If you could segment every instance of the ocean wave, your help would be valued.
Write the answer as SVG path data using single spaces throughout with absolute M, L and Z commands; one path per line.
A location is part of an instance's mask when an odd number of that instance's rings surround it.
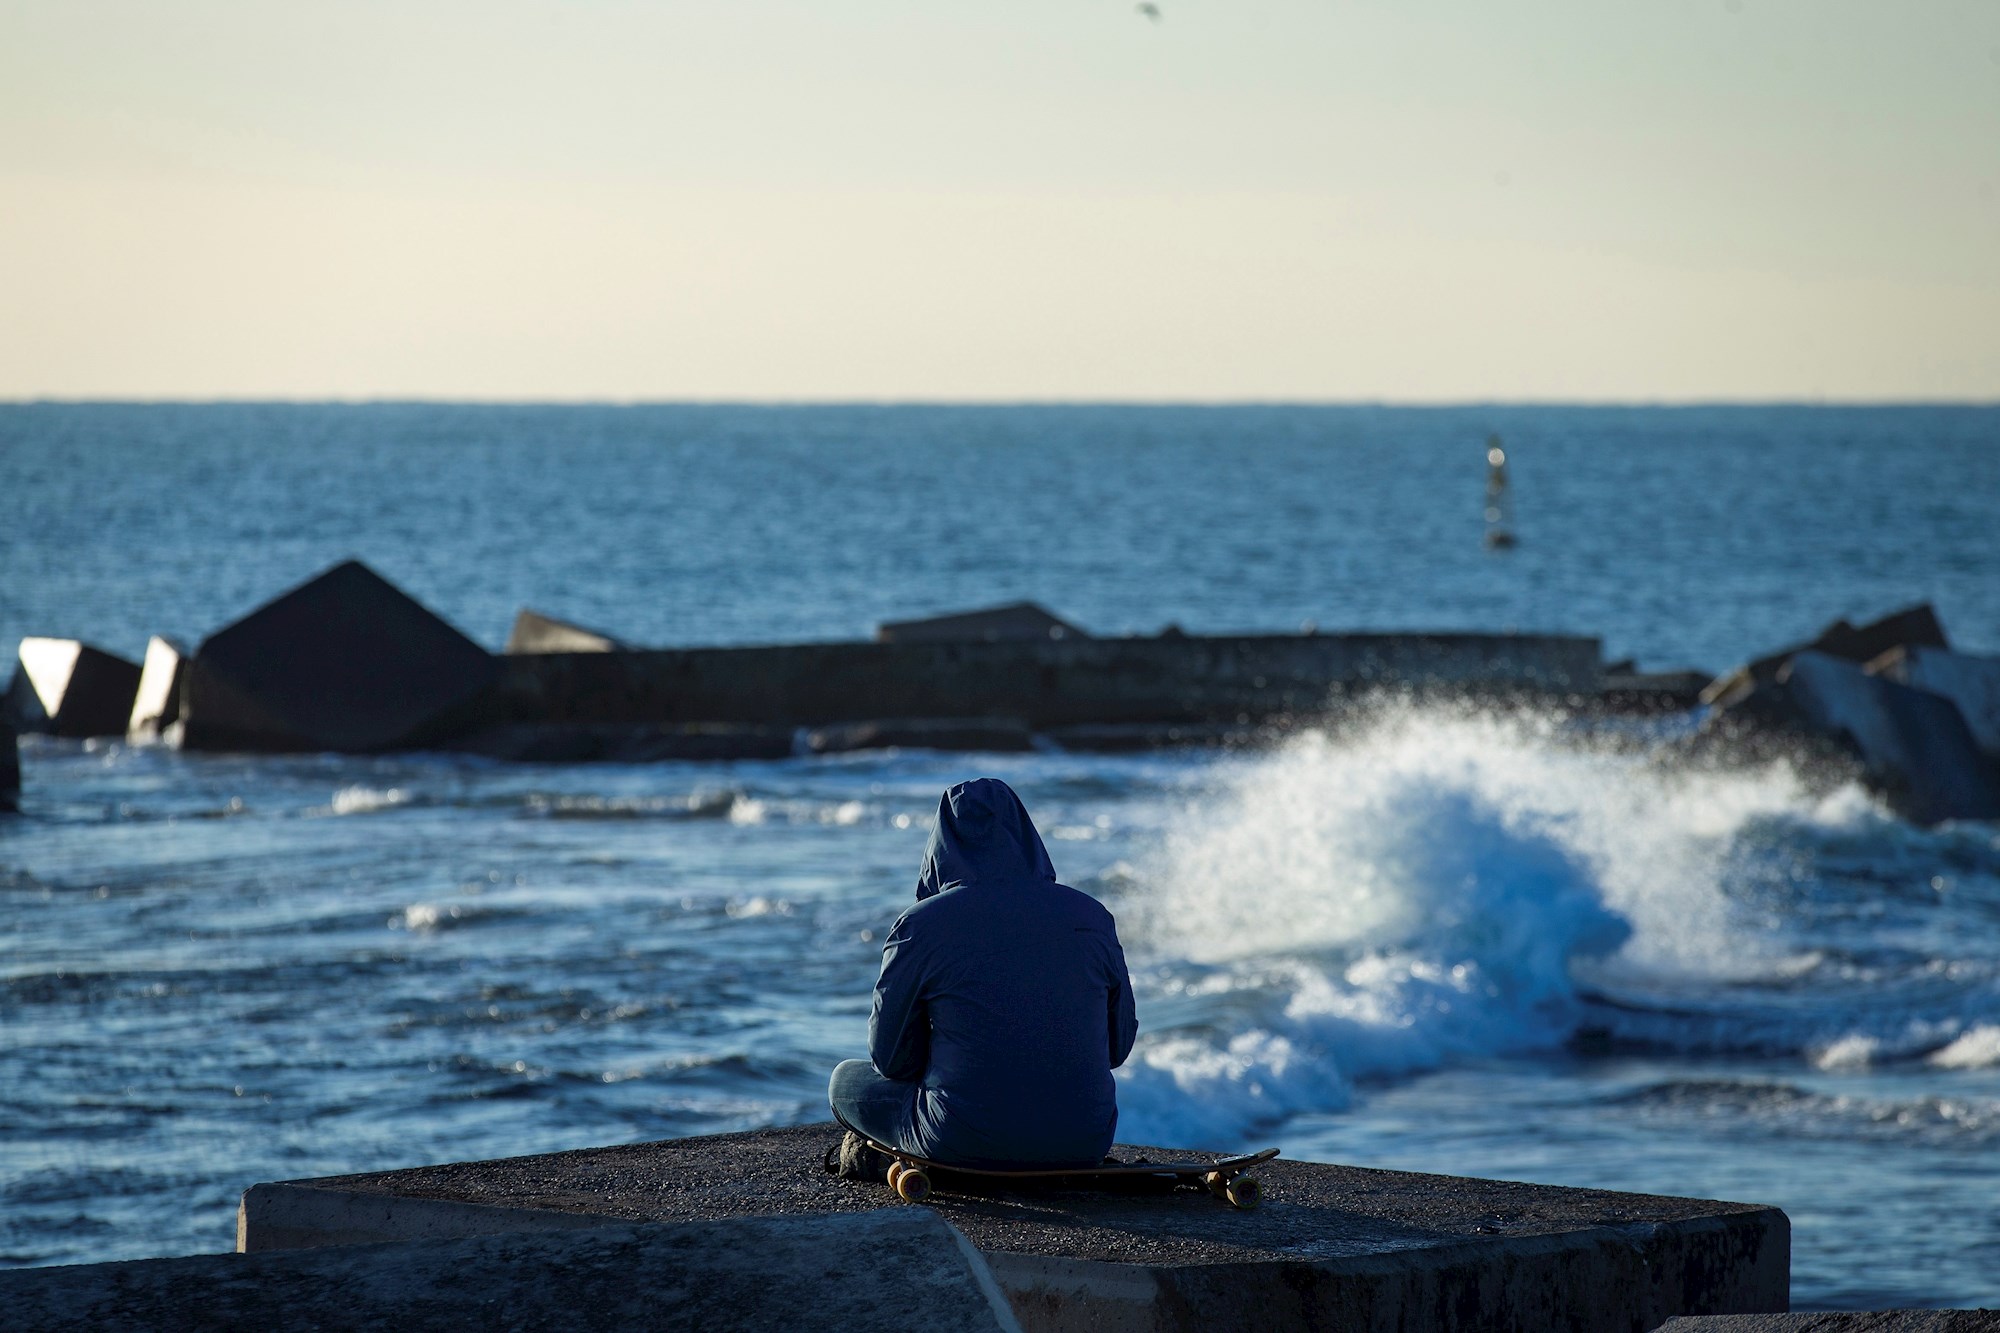
M 1800 931 L 1793 898 L 1850 894 L 1813 864 L 1816 850 L 1912 836 L 1854 788 L 1820 789 L 1782 760 L 1744 768 L 1674 767 L 1629 744 L 1602 744 L 1558 718 L 1399 705 L 1335 736 L 1311 732 L 1266 756 L 1222 762 L 1188 795 L 1175 832 L 1149 860 L 1105 881 L 1135 957 L 1148 965 L 1142 1003 L 1143 1042 L 1121 1087 L 1131 1131 L 1232 1143 L 1252 1124 L 1305 1110 L 1338 1110 L 1358 1081 L 1405 1076 L 1451 1063 L 1572 1048 L 1580 1033 L 1608 1042 L 1707 1050 L 1777 1049 L 1826 1068 L 1923 1055 L 2000 1008 L 1990 971 L 1943 976 L 1928 955 L 1906 949 L 1863 960 Z M 1988 1047 L 1969 1039 L 1958 1060 L 1984 1059 Z
M 660 796 L 613 796 L 568 794 L 530 793 L 521 800 L 524 810 L 531 815 L 558 820 L 703 819 L 733 819 L 750 798 L 737 788 L 701 789 L 686 793 Z
M 2000 1067 L 2000 1025 L 1980 1024 L 1965 1032 L 1949 1043 L 1929 1053 L 1927 1062 L 1940 1068 L 1957 1069 L 1980 1069 Z
M 379 789 L 361 785 L 354 785 L 336 791 L 328 806 L 318 812 L 338 816 L 374 813 L 410 804 L 412 797 L 408 789 L 397 787 Z
M 1831 1138 L 1914 1137 L 1943 1144 L 1961 1145 L 2000 1139 L 2000 1102 L 1991 1098 L 1938 1095 L 1887 1098 L 1818 1091 L 1786 1083 L 1697 1080 L 1671 1080 L 1613 1098 L 1607 1104 L 1627 1112 L 1664 1119 L 1731 1119 L 1778 1134 Z

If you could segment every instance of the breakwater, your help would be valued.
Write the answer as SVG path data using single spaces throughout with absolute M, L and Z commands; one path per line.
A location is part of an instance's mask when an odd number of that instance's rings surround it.
M 886 718 L 1005 718 L 1039 729 L 1095 724 L 1259 722 L 1281 716 L 1310 722 L 1349 698 L 1385 688 L 1482 696 L 1592 697 L 1601 692 L 1603 676 L 1597 640 L 1576 636 L 1460 634 L 1313 634 L 981 642 L 845 643 L 507 657 L 502 664 L 490 707 L 502 720 L 530 722 L 720 722 L 801 726 Z
M 1696 749 L 1760 754 L 1782 747 L 1851 766 L 1914 823 L 2000 818 L 2000 659 L 1953 652 L 1932 607 L 1916 606 L 1858 627 L 1839 619 L 1810 641 L 1771 653 L 1710 682 L 1695 672 L 1640 674 L 1629 661 L 1606 667 L 1596 638 L 1557 635 L 1449 633 L 1191 636 L 1171 627 L 1157 636 L 1100 639 L 1028 602 L 881 626 L 875 642 L 642 650 L 527 609 L 520 613 L 506 653 L 494 656 L 359 561 L 345 561 L 208 636 L 192 654 L 155 635 L 143 668 L 73 639 L 24 638 L 0 723 L 81 738 L 116 734 L 200 751 L 373 753 L 438 747 L 539 762 L 751 759 L 883 747 L 1010 751 L 1036 747 L 1106 749 L 1276 739 L 1301 728 L 1337 722 L 1389 695 L 1406 700 L 1553 706 L 1586 714 L 1671 712 L 1707 704 Z
M 930 723 L 938 748 L 985 748 L 985 734 L 953 743 L 946 720 L 1038 732 L 1080 728 L 1160 728 L 1309 723 L 1382 690 L 1466 698 L 1598 701 L 1607 693 L 1598 640 L 1579 636 L 1456 633 L 1191 636 L 1183 633 L 1102 639 L 1033 621 L 1024 635 L 1004 613 L 972 613 L 886 628 L 876 642 L 638 651 L 599 638 L 583 651 L 569 651 L 586 632 L 525 612 L 514 636 L 532 649 L 492 655 L 360 562 L 348 560 L 207 636 L 191 655 L 163 637 L 152 640 L 145 669 L 72 639 L 25 639 L 5 706 L 19 727 L 75 736 L 129 735 L 198 750 L 370 752 L 460 746 L 512 758 L 526 727 L 537 758 L 602 757 L 561 751 L 560 728 L 616 726 L 663 729 L 702 727 L 707 751 L 680 757 L 756 757 L 795 728 L 892 720 Z M 1672 681 L 1663 692 L 1683 703 L 1687 685 Z

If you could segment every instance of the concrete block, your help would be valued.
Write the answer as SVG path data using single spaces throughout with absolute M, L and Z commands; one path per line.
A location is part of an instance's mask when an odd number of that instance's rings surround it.
M 668 725 L 608 723 L 511 723 L 486 727 L 447 743 L 445 749 L 509 761 L 540 763 L 645 763 L 671 761 L 771 760 L 790 757 L 798 750 L 796 729 L 727 723 Z
M 21 787 L 21 774 L 19 761 L 17 736 L 12 726 L 4 721 L 0 721 L 0 813 L 10 813 L 18 810 Z
M 183 744 L 189 749 L 372 752 L 429 744 L 463 729 L 495 676 L 495 660 L 475 643 L 356 560 L 329 570 L 204 640 L 188 667 L 183 695 Z
M 2000 657 L 1967 655 L 1940 648 L 1910 646 L 1896 648 L 1869 663 L 1866 669 L 1873 675 L 1944 697 L 1955 705 L 1980 748 L 1990 756 L 2000 760 Z
M 0 1271 L 0 1322 L 15 1333 L 113 1327 L 153 1330 L 266 1329 L 557 1329 L 942 1330 L 963 1333 L 1019 1329 L 986 1264 L 964 1237 L 932 1210 L 919 1208 L 864 1215 L 737 1218 L 678 1225 L 618 1225 L 496 1234 L 252 1255 L 223 1255 Z
M 1814 650 L 1852 662 L 1866 662 L 1897 646 L 1923 646 L 1945 648 L 1948 644 L 1942 625 L 1931 606 L 1926 603 L 1902 609 L 1858 628 L 1839 620 L 1829 627 L 1809 646 Z
M 1868 662 L 1899 646 L 1948 647 L 1942 626 L 1930 604 L 1920 604 L 1890 614 L 1859 628 L 1842 619 L 1834 621 L 1809 643 L 1796 645 L 1753 661 L 1713 681 L 1702 693 L 1701 703 L 1727 705 L 1760 686 L 1771 682 L 1798 652 L 1813 651 L 1854 663 Z
M 604 652 L 629 650 L 631 646 L 599 632 L 522 608 L 517 614 L 503 651 L 504 655 L 571 652 Z
M 1404 1329 L 1652 1329 L 1674 1314 L 1780 1311 L 1789 1301 L 1789 1223 L 1774 1208 L 1370 1170 L 1280 1159 L 1261 1170 L 1267 1200 L 1257 1211 L 1237 1212 L 1200 1191 L 1147 1196 L 1047 1189 L 932 1195 L 929 1202 L 983 1254 L 1024 1329 Z M 857 1217 L 903 1210 L 884 1185 L 841 1181 L 822 1170 L 822 1153 L 838 1139 L 835 1126 L 812 1126 L 259 1186 L 243 1196 L 238 1243 L 246 1251 L 447 1233 L 455 1226 L 535 1228 L 553 1214 L 631 1221 L 679 1221 L 831 1212 Z M 1161 1148 L 1120 1147 L 1161 1160 L 1177 1154 Z
M 1607 668 L 1598 702 L 1607 710 L 1629 713 L 1661 713 L 1687 710 L 1697 706 L 1711 678 L 1707 673 L 1691 671 L 1663 672 L 1614 671 Z
M 1776 683 L 1788 690 L 1793 703 L 1821 732 L 1846 739 L 1860 757 L 1870 780 L 1903 816 L 1924 825 L 1948 819 L 2000 819 L 2000 772 L 1978 747 L 1957 708 L 1946 698 L 1868 674 L 1853 663 L 1815 651 L 1798 653 L 1781 672 Z
M 1090 637 L 1084 630 L 1056 616 L 1036 603 L 1024 601 L 995 607 L 928 618 L 880 624 L 875 641 L 884 643 L 1040 641 Z
M 1279 744 L 1291 733 L 1280 726 L 1194 723 L 1172 724 L 1153 723 L 1125 724 L 1111 723 L 1052 727 L 1041 733 L 1044 740 L 1064 751 L 1096 753 L 1131 753 L 1184 748 L 1245 748 Z
M 1022 752 L 1034 749 L 1034 736 L 1025 724 L 1013 719 L 956 718 L 875 720 L 838 724 L 809 731 L 805 748 L 820 754 L 891 748 L 920 749 L 949 751 Z
M 1674 1318 L 1662 1326 L 1658 1333 L 2000 1333 L 2000 1310 L 1956 1310 L 1920 1309 L 1887 1311 L 1695 1316 Z
M 1317 717 L 1355 694 L 1373 690 L 1421 691 L 1457 697 L 1595 697 L 1602 680 L 1598 640 L 1566 636 L 1455 634 L 1320 634 L 977 642 L 834 643 L 501 657 L 493 721 L 681 724 L 711 722 L 817 727 L 887 718 L 1014 718 L 1037 730 L 1084 724 L 1250 725 L 1276 717 Z
M 169 638 L 154 635 L 149 641 L 127 727 L 127 739 L 137 742 L 154 741 L 174 732 L 180 716 L 181 696 L 187 654 L 181 644 Z
M 9 694 L 10 719 L 19 731 L 39 731 L 70 738 L 123 736 L 141 674 L 137 664 L 72 639 L 29 637 L 20 640 L 17 669 Z

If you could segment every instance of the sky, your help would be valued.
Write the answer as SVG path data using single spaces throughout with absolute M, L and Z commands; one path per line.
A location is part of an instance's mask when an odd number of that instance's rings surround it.
M 1160 0 L 1157 22 L 1126 0 L 731 0 L 697 5 L 665 0 L 0 0 L 0 397 L 895 400 L 1689 401 L 2000 400 L 2000 5 L 1990 0 L 1542 0 Z

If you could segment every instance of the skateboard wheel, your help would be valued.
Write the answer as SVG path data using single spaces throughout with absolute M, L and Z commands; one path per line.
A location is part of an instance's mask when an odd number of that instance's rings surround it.
M 931 1182 L 927 1174 L 921 1168 L 910 1167 L 897 1174 L 895 1186 L 896 1192 L 903 1201 L 914 1204 L 923 1201 L 931 1191 Z
M 898 1182 L 906 1167 L 901 1161 L 891 1163 L 887 1171 L 887 1182 L 893 1191 L 898 1189 Z
M 1226 1185 L 1226 1198 L 1236 1209 L 1247 1210 L 1256 1208 L 1261 1201 L 1261 1184 L 1257 1177 L 1248 1174 L 1237 1176 Z
M 1201 1178 L 1210 1193 L 1217 1199 L 1227 1198 L 1227 1192 L 1230 1178 L 1222 1171 L 1211 1171 Z

